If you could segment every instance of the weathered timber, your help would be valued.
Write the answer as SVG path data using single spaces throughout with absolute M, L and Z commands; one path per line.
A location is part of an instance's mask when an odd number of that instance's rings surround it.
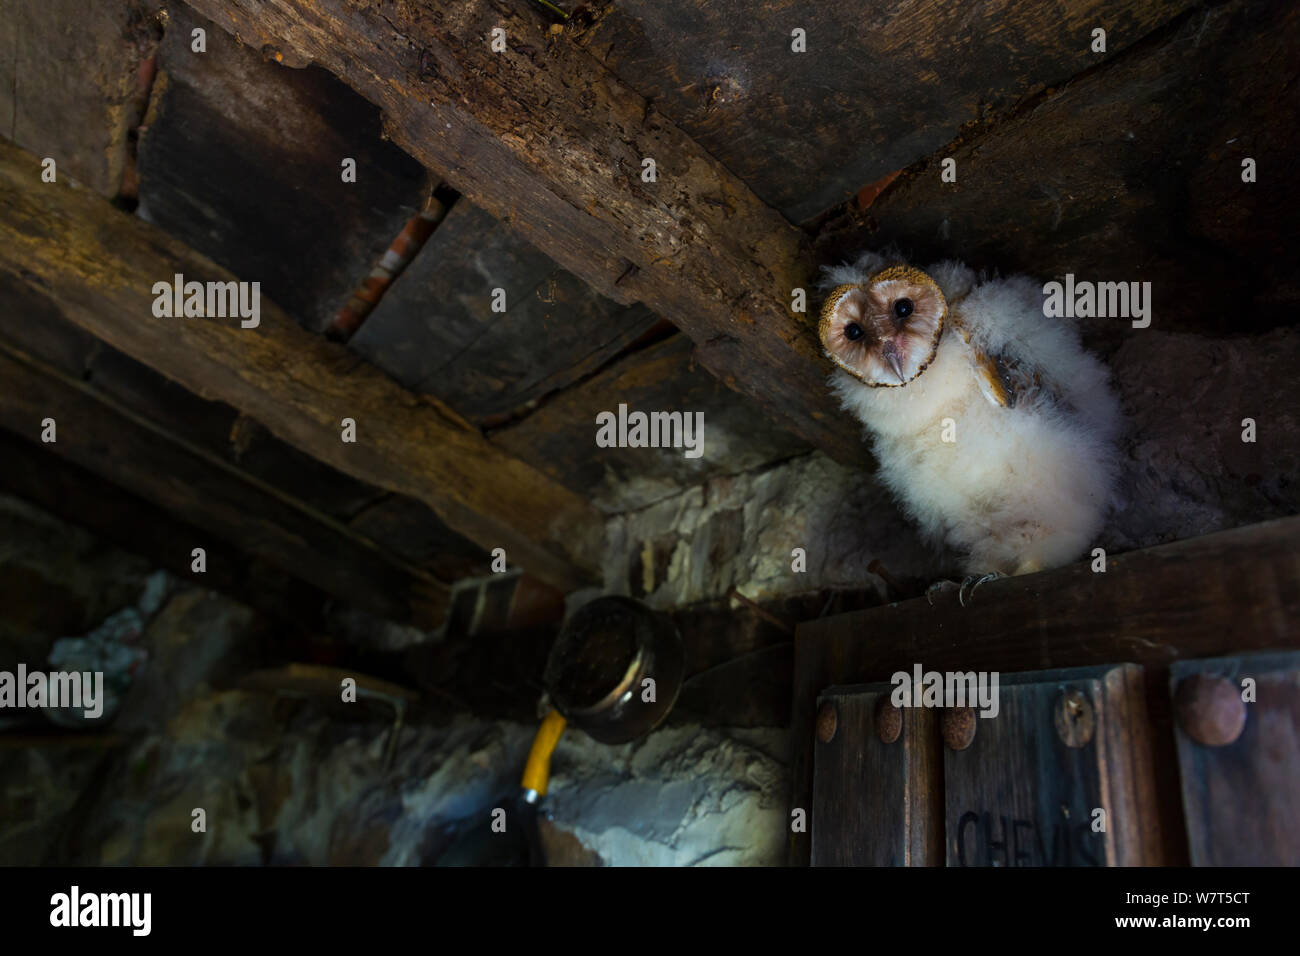
M 327 68 L 384 111 L 389 136 L 475 203 L 518 229 L 527 239 L 598 291 L 623 303 L 641 301 L 694 339 L 702 365 L 803 437 L 843 462 L 869 464 L 870 458 L 854 422 L 836 406 L 825 388 L 828 371 L 808 313 L 792 313 L 792 291 L 815 280 L 803 235 L 587 52 L 561 37 L 547 40 L 541 16 L 531 7 L 478 0 L 470 3 L 375 3 L 244 0 L 196 0 L 191 5 L 251 45 L 269 44 Z M 490 44 L 493 28 L 505 29 L 508 49 L 494 53 Z M 656 181 L 642 181 L 643 159 L 656 162 Z
M 347 518 L 348 527 L 376 541 L 387 551 L 429 571 L 443 580 L 454 581 L 469 576 L 482 574 L 490 563 L 489 555 L 473 543 L 450 531 L 426 503 L 407 496 L 386 494 Z
M 38 155 L 54 159 L 61 177 L 72 176 L 108 198 L 118 194 L 129 159 L 131 128 L 142 102 L 137 69 L 156 43 L 156 30 L 150 21 L 158 0 L 122 0 L 106 3 L 89 0 L 0 0 L 0 133 Z M 48 69 L 54 63 L 70 68 Z
M 1135 330 L 1126 318 L 1084 318 L 1081 324 L 1092 337 L 1131 341 L 1164 330 L 1238 335 L 1293 323 L 1300 295 L 1295 263 L 1300 254 L 1300 232 L 1294 225 L 1300 202 L 1300 184 L 1287 173 L 1300 147 L 1300 127 L 1276 120 L 1278 112 L 1300 109 L 1300 8 L 1293 4 L 1262 4 L 1239 1 L 1192 11 L 1129 51 L 1029 102 L 1005 121 L 977 129 L 904 173 L 824 251 L 832 259 L 853 255 L 863 244 L 895 243 L 918 262 L 956 256 L 976 268 L 1028 273 L 1043 282 L 1072 273 L 1078 280 L 1151 282 L 1151 329 Z M 942 183 L 940 161 L 949 156 L 956 162 L 957 182 Z M 1255 161 L 1256 182 L 1243 181 L 1243 161 Z
M 1176 722 L 1178 755 L 1191 863 L 1200 866 L 1300 866 L 1300 653 L 1292 652 L 1278 655 L 1257 654 L 1211 660 L 1178 662 L 1171 670 L 1170 695 L 1178 695 L 1182 682 L 1199 675 L 1225 680 L 1224 691 L 1234 696 L 1245 719 L 1237 737 L 1229 742 L 1207 744 L 1190 736 L 1185 725 L 1188 715 L 1180 710 Z M 1254 679 L 1254 696 L 1248 703 L 1241 700 L 1244 678 Z
M 733 475 L 808 451 L 807 446 L 766 419 L 752 404 L 692 363 L 692 344 L 683 336 L 677 335 L 618 359 L 587 381 L 557 394 L 516 424 L 490 432 L 492 443 L 541 469 L 569 487 L 586 490 L 596 506 L 613 513 L 636 509 L 719 475 Z M 594 448 L 596 415 L 606 411 L 617 415 L 621 403 L 630 411 L 679 413 L 683 416 L 703 415 L 701 455 L 688 459 L 682 447 Z
M 88 387 L 111 404 L 134 413 L 169 434 L 179 436 L 229 467 L 372 539 L 384 552 L 405 560 L 447 582 L 482 573 L 489 560 L 487 552 L 448 528 L 424 503 L 363 483 L 328 466 L 276 438 L 261 425 L 223 402 L 205 400 L 65 320 L 39 289 L 0 274 L 0 315 L 11 314 L 19 319 L 6 324 L 0 338 Z
M 349 346 L 414 391 L 432 393 L 477 425 L 525 411 L 542 399 L 596 370 L 652 327 L 658 319 L 643 306 L 621 306 L 599 294 L 522 238 L 516 230 L 461 198 L 421 252 L 384 297 Z M 493 310 L 496 288 L 504 293 L 504 311 Z M 586 452 L 592 448 L 592 427 L 584 434 Z
M 893 708 L 890 703 L 891 685 L 879 684 L 864 687 L 828 689 L 817 701 L 822 734 L 814 744 L 815 781 L 809 822 L 813 866 L 942 866 L 944 841 L 942 787 L 943 760 L 940 754 L 936 712 L 920 708 Z
M 259 327 L 242 329 L 239 319 L 158 318 L 153 315 L 153 285 L 182 273 L 187 281 L 233 281 L 235 277 L 145 222 L 119 213 L 110 204 L 68 184 L 40 184 L 38 159 L 6 143 L 0 149 L 0 272 L 39 288 L 65 318 L 204 397 L 220 399 L 249 415 L 288 443 L 356 478 L 424 501 L 451 527 L 489 550 L 502 546 L 509 562 L 528 568 L 549 583 L 567 590 L 595 577 L 595 556 L 604 527 L 597 512 L 583 500 L 529 466 L 500 452 L 459 416 L 430 398 L 414 396 L 339 346 L 303 330 L 272 302 L 263 298 Z M 356 421 L 357 442 L 341 442 L 342 419 Z
M 896 3 L 831 0 L 800 5 L 781 0 L 624 0 L 599 6 L 596 22 L 578 40 L 760 195 L 798 223 L 888 173 L 905 167 L 949 142 L 967 125 L 998 115 L 1028 95 L 1107 60 L 1192 4 L 1192 0 L 1070 0 L 1054 3 L 1020 0 L 975 5 L 936 0 Z M 1106 52 L 1093 51 L 1092 30 L 1100 26 L 1107 31 Z M 794 53 L 794 29 L 803 29 L 807 52 Z
M 331 596 L 300 578 L 300 568 L 289 572 L 228 546 L 194 524 L 175 517 L 156 505 L 99 477 L 93 472 L 53 453 L 52 448 L 0 430 L 0 489 L 33 504 L 126 550 L 140 555 L 177 576 L 228 595 L 274 619 L 278 625 L 317 631 L 325 625 L 324 609 Z M 207 557 L 205 572 L 195 572 L 188 542 L 202 543 Z
M 0 425 L 32 442 L 39 442 L 45 417 L 55 419 L 56 441 L 41 444 L 49 456 L 57 455 L 97 474 L 113 484 L 147 496 L 159 506 L 201 529 L 203 538 L 178 538 L 171 544 L 178 558 L 189 560 L 192 548 L 206 547 L 208 535 L 237 547 L 250 559 L 272 565 L 312 583 L 326 592 L 390 619 L 432 627 L 440 624 L 449 602 L 449 586 L 433 576 L 390 559 L 369 540 L 291 500 L 129 412 L 86 386 L 0 340 Z M 217 576 L 237 576 L 238 568 L 222 568 Z
M 1162 822 L 1151 777 L 1153 762 L 1141 667 L 1125 664 L 1000 676 L 997 714 L 983 717 L 974 703 L 975 734 L 966 749 L 943 748 L 943 799 L 948 866 L 1159 866 Z
M 418 163 L 381 136 L 380 111 L 321 68 L 291 69 L 245 46 L 182 5 L 173 5 L 159 53 L 159 74 L 150 118 L 139 143 L 140 213 L 144 218 L 246 280 L 261 280 L 263 292 L 307 327 L 320 331 L 329 323 L 429 193 L 428 173 Z M 207 29 L 206 53 L 191 52 L 191 30 L 197 26 Z M 346 157 L 356 162 L 355 182 L 344 181 L 341 164 Z
M 1033 575 L 1015 577 L 984 584 L 966 608 L 959 605 L 955 594 L 938 595 L 932 608 L 925 598 L 804 623 L 797 629 L 792 712 L 793 753 L 792 806 L 808 807 L 812 796 L 811 748 L 817 697 L 828 685 L 880 682 L 920 661 L 926 670 L 1015 672 L 1127 662 L 1143 666 L 1147 680 L 1147 703 L 1153 729 L 1168 745 L 1155 744 L 1157 802 L 1163 807 L 1178 803 L 1177 773 L 1167 706 L 1161 712 L 1158 699 L 1166 696 L 1169 665 L 1179 659 L 1300 646 L 1300 517 L 1290 517 L 1109 557 L 1105 574 L 1092 572 L 1087 562 Z M 790 836 L 791 863 L 806 864 L 811 856 L 807 833 Z M 1166 862 L 1178 862 L 1178 849 L 1165 844 L 1161 851 Z

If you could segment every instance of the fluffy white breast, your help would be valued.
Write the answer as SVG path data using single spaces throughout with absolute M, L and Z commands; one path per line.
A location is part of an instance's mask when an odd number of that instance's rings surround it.
M 836 371 L 830 383 L 844 407 L 858 418 L 875 436 L 921 436 L 944 417 L 960 414 L 973 398 L 980 398 L 975 381 L 969 371 L 968 351 L 956 335 L 947 329 L 942 336 L 934 359 L 926 370 L 905 386 L 894 388 L 870 388 L 843 371 Z

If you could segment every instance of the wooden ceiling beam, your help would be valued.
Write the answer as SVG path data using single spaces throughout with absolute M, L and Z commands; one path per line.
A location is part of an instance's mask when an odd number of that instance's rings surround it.
M 503 547 L 508 565 L 524 567 L 551 585 L 566 591 L 596 580 L 603 521 L 592 505 L 531 467 L 495 448 L 474 428 L 434 400 L 412 394 L 338 345 L 303 329 L 272 302 L 262 298 L 258 327 L 242 328 L 240 318 L 156 317 L 154 286 L 181 274 L 186 282 L 235 282 L 234 276 L 146 222 L 124 214 L 93 193 L 63 182 L 42 183 L 40 159 L 8 143 L 0 143 L 0 271 L 39 290 L 68 320 L 202 397 L 222 400 L 256 420 L 287 443 L 357 479 L 425 502 L 452 528 L 489 551 Z M 355 421 L 356 441 L 343 441 L 343 419 Z
M 189 0 L 191 6 L 245 42 L 266 49 L 284 63 L 317 62 L 385 111 L 385 133 L 475 203 L 514 227 L 559 263 L 620 303 L 640 301 L 677 325 L 695 342 L 702 365 L 807 441 L 847 464 L 871 464 L 857 424 L 837 408 L 826 387 L 827 373 L 811 314 L 791 312 L 795 288 L 809 289 L 813 267 L 804 235 L 693 141 L 565 34 L 551 36 L 537 7 L 498 0 L 361 3 L 351 0 Z
M 200 448 L 131 412 L 94 388 L 0 338 L 0 426 L 32 443 L 33 453 L 6 460 L 6 469 L 21 469 L 29 473 L 9 479 L 23 484 L 39 483 L 58 474 L 54 458 L 88 470 L 107 482 L 146 498 L 190 527 L 194 533 L 172 540 L 170 570 L 192 562 L 192 549 L 201 547 L 215 588 L 222 580 L 239 578 L 248 569 L 226 567 L 233 560 L 274 567 L 334 597 L 391 620 L 432 628 L 441 624 L 450 605 L 450 584 L 392 557 L 370 540 L 300 502 L 268 486 Z M 155 544 L 160 533 L 176 533 L 173 526 L 138 528 L 135 539 L 140 546 Z M 54 420 L 54 442 L 41 441 L 46 418 Z M 223 543 L 237 548 L 243 557 L 235 559 Z M 115 500 L 104 500 L 103 508 L 117 507 Z M 100 518 L 86 522 L 94 530 Z
M 267 615 L 279 626 L 316 634 L 326 627 L 325 613 L 331 595 L 304 580 L 301 567 L 290 572 L 216 538 L 191 521 L 173 515 L 156 504 L 118 486 L 56 452 L 57 447 L 23 438 L 0 428 L 0 491 L 32 504 L 74 526 L 90 531 L 124 550 L 142 556 L 180 578 L 223 593 Z M 206 567 L 195 573 L 191 551 L 193 546 L 205 547 Z

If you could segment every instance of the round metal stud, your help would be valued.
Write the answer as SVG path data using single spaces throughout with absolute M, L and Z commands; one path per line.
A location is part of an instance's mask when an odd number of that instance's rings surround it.
M 1059 737 L 1066 746 L 1072 748 L 1082 748 L 1090 742 L 1095 732 L 1095 713 L 1091 703 L 1085 693 L 1073 688 L 1064 692 L 1056 702 L 1053 713 L 1054 724 Z
M 903 712 L 901 708 L 894 706 L 886 695 L 881 695 L 877 702 L 875 710 L 875 725 L 878 737 L 884 744 L 891 744 L 898 740 L 901 733 L 903 722 Z
M 1187 735 L 1204 746 L 1213 747 L 1226 746 L 1236 741 L 1243 731 L 1247 717 L 1246 707 L 1239 688 L 1226 678 L 1206 675 L 1196 675 L 1181 681 L 1175 696 L 1175 711 L 1180 726 Z
M 960 751 L 967 749 L 972 743 L 976 733 L 977 718 L 973 707 L 944 708 L 941 718 L 941 729 L 944 742 L 951 750 Z
M 823 743 L 829 743 L 835 735 L 837 728 L 837 709 L 832 701 L 825 701 L 819 711 L 816 722 L 816 736 Z

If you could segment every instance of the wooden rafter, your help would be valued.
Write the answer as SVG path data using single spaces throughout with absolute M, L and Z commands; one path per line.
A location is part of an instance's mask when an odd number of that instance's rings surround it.
M 317 62 L 384 110 L 387 135 L 473 201 L 512 225 L 555 260 L 618 302 L 641 301 L 693 338 L 701 364 L 802 437 L 843 462 L 869 464 L 857 425 L 838 409 L 825 388 L 828 370 L 807 314 L 792 313 L 792 291 L 813 281 L 804 236 L 585 50 L 562 37 L 549 39 L 539 13 L 525 5 L 476 0 L 468 3 L 357 2 L 348 0 L 191 0 L 191 6 L 249 44 L 273 48 L 285 63 Z M 493 30 L 504 30 L 505 50 L 493 51 Z M 655 181 L 643 180 L 647 159 L 655 162 Z
M 37 289 L 68 320 L 203 397 L 220 399 L 258 421 L 283 440 L 359 480 L 425 501 L 451 528 L 487 549 L 505 548 L 507 563 L 531 569 L 539 578 L 565 591 L 595 579 L 603 522 L 584 499 L 492 446 L 477 430 L 436 402 L 410 393 L 339 346 L 305 330 L 264 298 L 258 328 L 241 328 L 239 319 L 158 318 L 153 314 L 153 285 L 181 273 L 187 281 L 232 281 L 235 277 L 147 223 L 119 212 L 103 199 L 67 183 L 41 183 L 39 159 L 9 144 L 0 145 L 0 271 Z M 356 421 L 357 442 L 341 441 L 341 421 L 347 417 Z
M 212 533 L 105 479 L 45 446 L 0 429 L 0 490 L 14 496 L 138 555 L 197 585 L 227 594 L 268 616 L 277 625 L 317 634 L 326 624 L 325 612 L 331 595 L 308 583 L 301 567 L 288 572 L 263 560 L 250 560 L 248 552 L 214 537 Z M 202 572 L 194 572 L 191 551 L 186 545 L 205 547 L 207 564 Z
M 0 334 L 0 425 L 35 442 L 46 417 L 55 420 L 57 441 L 32 446 L 87 469 L 115 485 L 146 496 L 172 514 L 183 517 L 202 534 L 172 541 L 173 558 L 188 564 L 193 547 L 211 552 L 219 541 L 233 544 L 252 560 L 261 561 L 312 584 L 325 593 L 390 619 L 433 628 L 442 622 L 450 602 L 450 586 L 433 575 L 387 554 L 370 540 L 167 430 L 146 420 L 81 381 L 12 345 Z M 216 554 L 207 559 L 218 578 L 233 570 L 216 567 Z M 33 459 L 28 455 L 16 466 L 33 467 Z M 140 539 L 149 540 L 150 529 L 140 529 Z

